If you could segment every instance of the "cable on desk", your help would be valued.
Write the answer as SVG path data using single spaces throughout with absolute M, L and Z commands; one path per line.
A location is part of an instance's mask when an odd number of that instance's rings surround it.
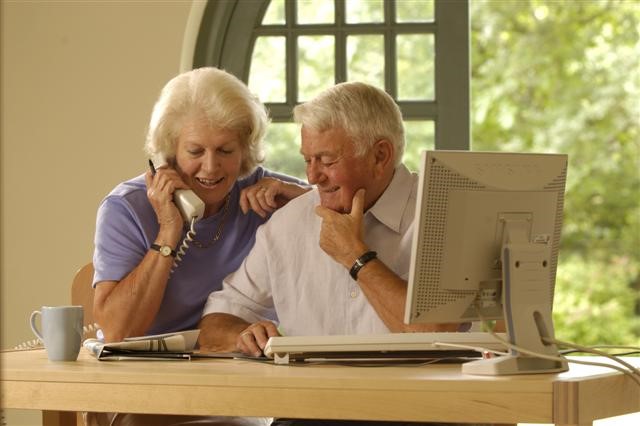
M 544 354 L 529 350 L 513 344 L 504 339 L 496 334 L 493 330 L 489 330 L 488 332 L 506 346 L 511 349 L 534 357 L 556 361 L 567 362 L 579 364 L 604 367 L 616 370 L 628 376 L 640 387 L 640 375 L 637 374 L 638 369 L 623 361 L 617 359 L 608 354 L 607 358 L 611 358 L 615 361 L 624 365 L 629 365 L 632 369 L 622 367 L 617 365 L 608 364 L 594 361 L 589 361 L 570 359 L 563 357 Z M 550 344 L 554 339 L 542 338 L 543 340 L 548 339 Z M 586 352 L 595 353 L 591 349 Z M 588 349 L 585 346 L 584 349 Z
M 625 356 L 640 355 L 640 349 L 636 350 L 630 349 L 626 352 L 622 352 L 610 353 L 610 355 L 620 357 Z M 585 352 L 577 349 L 563 349 L 558 352 L 563 355 L 567 355 L 575 353 L 583 353 Z M 619 347 L 615 346 L 609 346 L 610 349 L 624 349 L 627 347 L 621 346 Z M 602 347 L 599 345 L 591 347 L 596 348 Z
M 585 353 L 590 353 L 608 358 L 620 364 L 628 369 L 632 373 L 640 379 L 640 370 L 632 365 L 623 360 L 616 356 L 600 350 L 593 346 L 588 347 L 547 337 L 543 337 L 542 340 L 546 343 L 554 344 L 561 347 L 567 347 L 575 349 Z M 634 348 L 639 350 L 640 348 Z
M 534 357 L 556 361 L 587 365 L 604 367 L 616 370 L 628 376 L 640 387 L 640 370 L 618 357 L 591 347 L 587 347 L 547 337 L 541 337 L 542 342 L 548 344 L 555 344 L 558 346 L 570 347 L 579 350 L 583 352 L 605 357 L 621 365 L 621 366 L 592 361 L 569 359 L 562 356 L 555 356 L 541 353 L 529 350 L 514 344 L 501 337 L 493 331 L 492 325 L 480 314 L 481 310 L 477 309 L 482 323 L 489 333 L 508 348 Z M 640 348 L 630 346 L 635 350 Z
M 443 342 L 437 342 L 437 341 L 432 344 L 435 346 L 448 347 L 472 350 L 481 353 L 488 353 L 496 355 L 509 355 L 509 353 L 492 349 L 481 347 L 459 344 Z

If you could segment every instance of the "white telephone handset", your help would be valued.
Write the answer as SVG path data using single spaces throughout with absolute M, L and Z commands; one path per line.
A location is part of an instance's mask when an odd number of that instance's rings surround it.
M 205 206 L 201 199 L 191 190 L 179 189 L 174 192 L 174 201 L 183 218 L 186 223 L 190 223 L 194 217 L 196 221 L 201 219 L 204 213 Z M 155 169 L 163 167 L 168 165 L 167 161 L 163 154 L 157 153 L 159 154 L 154 154 L 150 160 Z
M 191 219 L 200 220 L 204 213 L 204 204 L 200 198 L 191 190 L 180 189 L 175 191 L 174 196 L 174 201 L 180 212 L 185 222 L 189 223 Z
M 203 217 L 205 208 L 204 202 L 191 190 L 179 189 L 174 192 L 174 201 L 183 219 L 189 228 L 180 246 L 176 251 L 173 267 L 171 271 L 172 273 L 185 254 L 187 249 L 195 234 L 195 222 L 199 220 Z M 155 169 L 168 165 L 167 161 L 163 154 L 159 153 L 153 155 L 149 162 L 152 172 L 155 173 Z

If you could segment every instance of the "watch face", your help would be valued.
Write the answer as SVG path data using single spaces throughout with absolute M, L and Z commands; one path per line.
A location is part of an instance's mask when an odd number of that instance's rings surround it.
M 164 256 L 169 256 L 171 253 L 171 248 L 168 246 L 162 246 L 160 249 L 161 254 Z

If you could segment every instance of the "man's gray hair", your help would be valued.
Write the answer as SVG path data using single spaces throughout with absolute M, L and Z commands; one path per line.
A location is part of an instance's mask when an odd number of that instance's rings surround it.
M 322 92 L 312 100 L 297 106 L 293 110 L 295 122 L 319 132 L 325 131 L 333 128 L 342 128 L 354 143 L 356 155 L 360 156 L 365 154 L 378 140 L 387 139 L 393 144 L 395 153 L 394 164 L 398 165 L 402 160 L 405 146 L 404 131 L 402 115 L 398 106 L 386 92 L 374 86 L 359 82 L 347 82 L 338 84 Z

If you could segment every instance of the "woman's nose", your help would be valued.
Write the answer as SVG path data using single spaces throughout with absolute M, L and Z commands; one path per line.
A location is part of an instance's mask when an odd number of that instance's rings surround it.
M 202 166 L 201 166 L 204 171 L 209 173 L 213 172 L 218 168 L 219 164 L 218 158 L 216 154 L 212 152 L 206 154 L 203 159 Z

